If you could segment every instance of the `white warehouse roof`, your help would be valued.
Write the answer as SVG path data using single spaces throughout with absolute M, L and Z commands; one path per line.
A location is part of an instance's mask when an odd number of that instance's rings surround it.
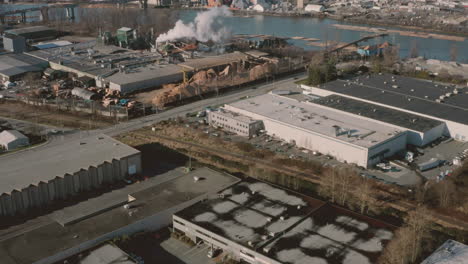
M 365 148 L 369 148 L 390 139 L 403 132 L 395 129 L 389 126 L 351 116 L 345 116 L 340 112 L 325 108 L 321 106 L 298 101 L 294 99 L 278 96 L 271 94 L 267 94 L 244 100 L 224 106 L 228 110 L 245 114 L 251 113 L 259 115 L 271 120 L 300 129 L 320 134 L 324 136 Z M 236 110 L 241 108 L 241 111 Z

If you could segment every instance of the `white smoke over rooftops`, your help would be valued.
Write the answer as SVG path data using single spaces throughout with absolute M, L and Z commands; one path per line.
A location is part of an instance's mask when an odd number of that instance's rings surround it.
M 205 42 L 210 40 L 216 42 L 221 42 L 230 36 L 230 32 L 223 24 L 222 18 L 233 15 L 226 6 L 211 8 L 210 10 L 198 13 L 194 21 L 187 24 L 180 20 L 176 22 L 175 27 L 166 33 L 162 34 L 157 38 L 156 42 L 172 41 L 186 38 L 191 39 L 195 39 L 199 41 Z

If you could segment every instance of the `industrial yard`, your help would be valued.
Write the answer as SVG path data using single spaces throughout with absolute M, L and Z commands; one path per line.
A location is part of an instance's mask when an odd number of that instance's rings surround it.
M 0 10 L 0 247 L 1 264 L 111 264 L 117 262 L 136 264 L 163 262 L 181 264 L 302 264 L 306 263 L 393 264 L 432 263 L 439 254 L 448 260 L 451 250 L 462 251 L 468 241 L 468 130 L 467 77 L 463 61 L 467 51 L 456 52 L 466 41 L 465 36 L 398 28 L 356 25 L 326 20 L 326 16 L 354 21 L 366 17 L 368 21 L 404 19 L 410 13 L 429 14 L 437 10 L 456 22 L 436 27 L 464 33 L 462 2 L 400 3 L 395 8 L 386 2 L 308 2 L 202 1 L 180 2 L 143 0 L 136 3 L 86 5 L 70 3 L 35 4 L 25 9 Z M 451 63 L 426 59 L 426 52 L 450 46 Z M 418 55 L 417 44 L 410 48 L 408 42 L 419 38 L 433 46 Z M 279 20 L 258 13 L 299 15 L 303 18 Z M 415 17 L 407 27 L 425 19 Z M 439 52 L 428 57 L 438 58 Z

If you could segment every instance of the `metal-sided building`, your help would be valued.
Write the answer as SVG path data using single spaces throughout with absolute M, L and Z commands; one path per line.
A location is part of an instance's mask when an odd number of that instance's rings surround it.
M 0 80 L 7 81 L 16 81 L 27 73 L 30 72 L 40 72 L 47 68 L 48 64 L 47 62 L 25 54 L 9 54 L 5 55 L 0 55 Z
M 111 138 L 105 135 L 99 135 L 65 142 L 52 142 L 39 148 L 29 150 L 13 155 L 4 156 L 0 158 L 0 215 L 14 215 L 18 213 L 25 213 L 28 209 L 45 206 L 53 201 L 68 198 L 81 192 L 97 188 L 103 184 L 117 182 L 130 175 L 141 173 L 141 155 L 139 151 Z
M 54 39 L 58 36 L 58 34 L 57 30 L 44 26 L 30 26 L 32 27 L 27 27 L 15 29 L 7 30 L 6 29 L 5 33 L 18 36 L 21 36 L 28 40 L 36 41 Z
M 118 72 L 105 78 L 105 81 L 109 83 L 109 88 L 112 90 L 116 90 L 124 94 L 145 89 L 158 87 L 168 83 L 175 83 L 183 80 L 183 73 L 180 67 L 174 64 L 160 65 L 153 64 L 135 69 L 131 69 L 127 71 Z
M 446 126 L 443 134 L 460 141 L 468 141 L 468 95 L 466 92 L 466 87 L 437 83 L 431 81 L 387 74 L 380 74 L 376 75 L 371 75 L 361 76 L 346 80 L 337 80 L 316 87 L 306 86 L 302 86 L 308 93 L 319 96 L 324 97 L 332 95 L 337 95 L 376 105 L 382 106 L 396 110 L 436 120 L 443 122 Z
M 16 130 L 6 130 L 0 133 L 0 146 L 1 146 L 7 150 L 12 150 L 29 145 L 29 138 L 24 135 L 23 134 Z
M 222 108 L 217 111 L 208 111 L 208 120 L 209 124 L 216 127 L 220 127 L 226 130 L 237 134 L 243 136 L 247 137 L 251 137 L 264 127 L 260 120 L 255 120 L 249 117 L 233 112 L 228 111 Z
M 316 104 L 312 104 L 281 96 L 267 94 L 226 105 L 224 109 L 234 112 L 262 121 L 267 134 L 295 144 L 300 147 L 330 155 L 343 162 L 353 163 L 366 168 L 379 162 L 384 158 L 391 156 L 406 148 L 407 140 L 406 132 L 384 124 L 350 116 L 344 116 L 341 112 Z

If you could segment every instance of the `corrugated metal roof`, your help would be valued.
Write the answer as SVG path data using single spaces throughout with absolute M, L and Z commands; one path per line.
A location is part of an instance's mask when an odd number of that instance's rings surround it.
M 14 190 L 20 190 L 32 184 L 39 184 L 39 182 L 47 182 L 57 177 L 62 177 L 66 174 L 73 174 L 83 169 L 87 169 L 92 166 L 97 166 L 106 162 L 110 162 L 114 159 L 119 159 L 140 153 L 139 151 L 116 140 L 106 135 L 101 134 L 79 139 L 75 139 L 64 142 L 52 142 L 40 147 L 27 150 L 16 154 L 4 156 L 0 156 L 0 194 L 9 193 Z

